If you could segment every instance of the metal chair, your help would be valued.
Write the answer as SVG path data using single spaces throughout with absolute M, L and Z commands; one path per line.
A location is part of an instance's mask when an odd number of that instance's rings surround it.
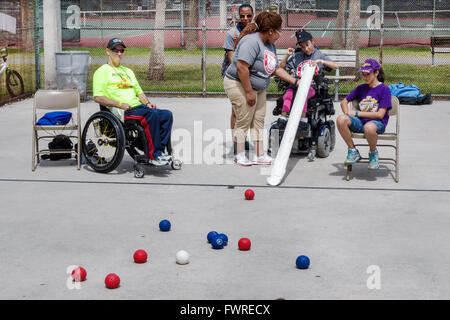
M 70 89 L 68 90 L 39 90 L 35 93 L 33 108 L 32 152 L 32 171 L 35 171 L 36 163 L 40 164 L 40 156 L 44 155 L 70 153 L 76 155 L 77 163 L 77 169 L 80 170 L 81 146 L 80 107 L 80 99 L 79 92 L 75 89 Z M 49 134 L 49 131 L 61 132 L 62 131 L 76 131 L 76 135 L 68 135 L 69 138 L 77 139 L 76 147 L 69 149 L 61 149 L 55 150 L 45 149 L 39 150 L 39 139 L 52 138 L 58 134 Z M 55 111 L 66 110 L 70 110 L 72 109 L 76 110 L 76 115 L 72 113 L 72 118 L 71 123 L 64 125 L 37 125 L 38 117 L 38 110 L 51 110 Z M 41 136 L 40 134 L 43 130 L 46 134 Z
M 387 147 L 395 149 L 395 158 L 387 158 L 379 157 L 379 164 L 389 164 L 394 165 L 395 169 L 395 175 L 394 179 L 398 184 L 399 180 L 399 144 L 400 122 L 400 117 L 399 102 L 398 97 L 392 96 L 391 100 L 392 105 L 392 109 L 389 110 L 389 117 L 395 117 L 395 131 L 391 132 L 386 132 L 382 134 L 378 134 L 378 140 L 385 141 L 389 141 L 392 143 L 378 144 L 377 143 L 377 147 Z M 352 133 L 352 139 L 365 139 L 364 133 Z M 352 170 L 352 165 L 347 165 L 347 169 L 346 180 L 349 181 L 350 179 L 350 173 Z M 354 100 L 348 105 L 353 109 L 356 109 L 358 105 L 358 101 Z M 369 163 L 369 158 L 363 157 L 358 163 Z M 359 143 L 361 144 L 355 144 L 355 147 L 362 146 L 368 146 L 368 144 Z M 392 118 L 389 119 L 392 121 Z

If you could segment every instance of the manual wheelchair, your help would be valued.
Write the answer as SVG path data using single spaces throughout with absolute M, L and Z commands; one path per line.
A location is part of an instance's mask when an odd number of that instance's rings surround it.
M 329 93 L 329 86 L 330 80 L 326 78 L 323 74 L 314 75 L 311 86 L 315 89 L 316 94 L 308 100 L 306 116 L 308 119 L 308 128 L 306 131 L 298 129 L 295 138 L 291 153 L 307 153 L 309 160 L 314 160 L 316 156 L 323 158 L 328 157 L 329 153 L 334 149 L 336 137 L 335 128 L 335 122 L 329 118 L 335 114 L 334 104 Z M 282 139 L 285 128 L 279 128 L 278 120 L 271 124 L 269 135 L 269 151 L 272 157 L 275 157 Z M 272 115 L 277 116 L 281 114 L 283 103 L 283 97 L 277 98 L 277 103 Z M 279 90 L 285 91 L 288 84 L 280 79 L 274 79 L 277 81 Z
M 134 176 L 137 178 L 143 178 L 145 174 L 144 165 L 151 165 L 152 163 L 149 159 L 149 155 L 147 140 L 144 129 L 137 120 L 126 120 L 123 124 L 106 106 L 100 106 L 100 111 L 92 115 L 87 121 L 84 127 L 81 140 L 82 144 L 82 151 L 85 162 L 95 171 L 103 173 L 108 173 L 115 169 L 122 161 L 125 151 L 134 159 Z M 177 170 L 181 169 L 182 161 L 173 158 L 170 138 L 166 150 L 168 157 L 167 163 L 172 169 Z

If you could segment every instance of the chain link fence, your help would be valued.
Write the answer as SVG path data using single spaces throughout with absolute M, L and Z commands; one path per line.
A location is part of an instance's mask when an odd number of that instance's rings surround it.
M 21 1 L 0 0 L 0 101 L 0 105 L 20 99 L 29 96 L 35 92 L 36 88 L 36 76 L 35 51 L 35 26 L 35 7 L 33 1 L 19 0 Z
M 122 63 L 134 70 L 143 89 L 150 94 L 174 94 L 209 95 L 224 94 L 221 71 L 224 52 L 222 48 L 226 32 L 239 22 L 238 8 L 244 1 L 198 0 L 98 0 L 61 0 L 61 14 L 63 50 L 74 50 L 89 51 L 92 59 L 89 74 L 88 93 L 92 91 L 92 75 L 97 68 L 107 62 L 105 48 L 109 39 L 116 37 L 123 39 L 127 47 Z M 450 2 L 437 0 L 291 0 L 279 1 L 257 0 L 248 2 L 254 6 L 256 14 L 264 10 L 277 11 L 283 18 L 283 32 L 276 44 L 277 48 L 296 47 L 294 32 L 302 28 L 312 33 L 316 45 L 322 49 L 357 49 L 359 63 L 369 57 L 381 60 L 386 73 L 386 84 L 398 83 L 415 84 L 423 91 L 435 95 L 450 96 L 450 59 L 448 39 L 450 35 Z M 5 33 L 16 44 L 7 61 L 23 75 L 26 93 L 33 92 L 43 78 L 43 68 L 36 64 L 34 37 L 39 36 L 42 40 L 42 0 L 32 0 L 8 1 L 0 0 L 1 12 L 15 17 L 18 27 L 15 35 L 2 30 L 2 41 Z M 357 85 L 357 81 L 340 81 L 339 92 L 344 95 Z M 8 97 L 4 75 L 1 81 L 2 97 Z M 274 93 L 278 91 L 274 82 L 267 91 Z M 437 39 L 435 54 L 431 49 L 432 39 Z M 34 23 L 40 28 L 39 34 L 34 34 Z M 28 12 L 32 19 L 23 19 L 24 12 Z M 348 73 L 355 73 L 355 69 L 348 69 Z M 29 37 L 23 37 L 24 31 Z

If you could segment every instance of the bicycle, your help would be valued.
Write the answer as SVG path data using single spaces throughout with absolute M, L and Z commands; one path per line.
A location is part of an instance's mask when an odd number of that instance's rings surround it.
M 15 44 L 10 44 L 0 49 L 1 59 L 2 57 L 3 61 L 0 65 L 0 75 L 6 72 L 6 87 L 9 93 L 12 98 L 24 94 L 24 83 L 22 78 L 20 74 L 16 71 L 9 67 L 7 61 L 8 51 L 8 47 Z

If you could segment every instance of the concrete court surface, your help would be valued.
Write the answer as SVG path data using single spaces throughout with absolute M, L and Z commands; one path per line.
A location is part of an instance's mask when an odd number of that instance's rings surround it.
M 328 158 L 319 158 L 311 162 L 303 155 L 292 156 L 289 162 L 287 177 L 280 187 L 266 186 L 267 169 L 259 166 L 241 167 L 231 164 L 229 150 L 218 149 L 219 155 L 228 159 L 226 163 L 207 164 L 198 153 L 211 153 L 211 136 L 222 137 L 229 125 L 230 103 L 224 98 L 153 98 L 159 107 L 172 109 L 174 116 L 174 150 L 181 156 L 180 149 L 191 150 L 191 160 L 197 155 L 197 163 L 189 160 L 186 151 L 183 168 L 178 172 L 149 166 L 143 179 L 134 179 L 131 159 L 127 154 L 118 169 L 108 174 L 95 173 L 85 165 L 77 172 L 74 161 L 42 161 L 35 172 L 31 172 L 31 131 L 32 99 L 0 107 L 0 195 L 1 203 L 0 226 L 0 299 L 291 299 L 450 299 L 450 149 L 449 145 L 450 101 L 437 101 L 425 106 L 401 106 L 400 183 L 395 183 L 391 166 L 383 166 L 377 172 L 368 172 L 366 164 L 354 165 L 352 181 L 346 182 L 344 162 L 346 148 L 338 133 L 335 149 Z M 205 238 L 210 230 L 226 233 L 230 242 L 223 250 L 213 250 Z M 82 265 L 87 271 L 87 280 L 74 290 L 68 273 L 73 265 Z M 121 276 L 121 286 L 114 290 L 105 289 L 104 278 L 109 272 Z M 144 264 L 134 264 L 132 255 L 137 248 L 147 250 L 150 259 Z M 82 104 L 82 123 L 99 108 L 92 100 Z M 190 253 L 190 264 L 180 265 L 175 264 L 175 253 L 182 249 Z M 302 270 L 295 268 L 295 259 L 302 254 L 311 259 L 310 269 Z M 242 237 L 248 237 L 253 243 L 250 251 L 238 251 L 237 242 Z M 166 218 L 172 222 L 171 232 L 159 232 L 158 222 Z M 244 201 L 244 191 L 250 187 L 257 193 L 253 201 Z M 268 100 L 266 126 L 274 119 L 271 112 L 275 102 Z M 342 111 L 336 102 L 336 117 Z M 379 154 L 386 156 L 388 152 L 381 150 Z

